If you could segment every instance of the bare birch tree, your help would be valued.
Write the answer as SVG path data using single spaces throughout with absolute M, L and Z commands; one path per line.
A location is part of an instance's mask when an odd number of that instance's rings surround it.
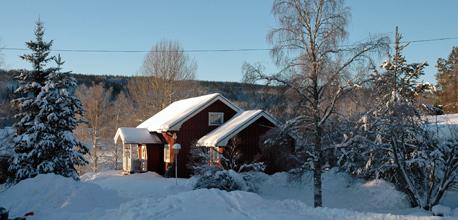
M 111 89 L 105 89 L 102 84 L 97 84 L 90 87 L 80 86 L 77 90 L 77 95 L 80 99 L 85 109 L 85 118 L 87 123 L 78 127 L 77 130 L 77 136 L 86 143 L 91 145 L 90 156 L 91 154 L 91 167 L 93 172 L 97 172 L 99 167 L 100 159 L 102 152 L 103 141 L 105 134 L 108 134 L 109 124 L 110 119 L 108 112 L 111 94 L 112 93 Z M 111 132 L 110 137 L 113 135 Z
M 110 112 L 112 115 L 111 124 L 110 128 L 111 132 L 109 133 L 115 134 L 117 128 L 122 127 L 129 127 L 136 126 L 136 122 L 133 119 L 132 113 L 134 110 L 132 103 L 125 94 L 126 93 L 122 92 L 118 94 L 113 104 L 111 105 Z M 122 144 L 113 144 L 111 150 L 113 165 L 114 170 L 118 169 L 119 160 L 121 159 L 122 155 Z
M 154 45 L 145 57 L 143 65 L 140 72 L 141 77 L 132 80 L 129 86 L 129 91 L 134 99 L 137 103 L 138 107 L 148 109 L 147 113 L 148 117 L 153 113 L 165 108 L 169 104 L 177 99 L 182 98 L 187 94 L 186 88 L 182 88 L 180 82 L 194 79 L 196 74 L 197 66 L 196 62 L 184 52 L 183 48 L 177 41 L 161 41 Z
M 281 70 L 277 73 L 271 74 L 265 74 L 260 66 L 244 64 L 245 77 L 246 81 L 262 80 L 268 83 L 275 83 L 285 86 L 295 93 L 297 108 L 296 117 L 288 122 L 286 128 L 298 134 L 303 140 L 298 143 L 298 147 L 305 148 L 312 160 L 314 195 L 314 207 L 322 207 L 322 183 L 321 179 L 322 161 L 322 152 L 324 147 L 323 138 L 326 132 L 327 123 L 336 110 L 336 104 L 345 93 L 355 86 L 357 77 L 349 74 L 352 66 L 367 61 L 370 52 L 376 51 L 379 47 L 386 46 L 386 39 L 382 38 L 353 46 L 342 46 L 342 42 L 346 39 L 347 33 L 345 29 L 350 15 L 349 9 L 345 7 L 342 0 L 274 0 L 272 12 L 277 19 L 279 27 L 273 29 L 268 35 L 268 41 L 273 45 L 272 56 Z

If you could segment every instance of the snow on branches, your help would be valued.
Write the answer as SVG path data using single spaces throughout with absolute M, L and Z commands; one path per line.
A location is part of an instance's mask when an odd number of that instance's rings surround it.
M 49 56 L 52 41 L 48 42 L 43 41 L 44 31 L 43 23 L 38 20 L 35 32 L 36 40 L 28 42 L 27 46 L 34 52 L 20 57 L 32 64 L 33 69 L 29 71 L 23 71 L 17 78 L 20 85 L 15 92 L 18 97 L 12 103 L 19 109 L 15 117 L 19 119 L 14 126 L 17 132 L 13 144 L 15 153 L 11 161 L 9 169 L 12 174 L 9 181 L 14 184 L 26 178 L 30 178 L 42 173 L 54 173 L 75 179 L 79 179 L 76 167 L 87 163 L 83 156 L 88 151 L 86 147 L 74 137 L 73 132 L 79 121 L 78 117 L 83 111 L 79 100 L 74 95 L 76 81 L 65 73 L 60 72 L 63 62 L 59 56 Z M 54 60 L 58 66 L 48 68 L 47 64 Z

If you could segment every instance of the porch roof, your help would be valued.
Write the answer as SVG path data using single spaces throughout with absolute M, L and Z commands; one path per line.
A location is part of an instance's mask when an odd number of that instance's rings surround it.
M 157 134 L 158 133 L 151 133 L 145 128 L 139 128 L 121 127 L 120 129 L 119 127 L 114 138 L 114 142 L 117 143 L 118 139 L 121 139 L 122 143 L 125 144 L 159 144 L 163 143 L 162 141 Z
M 278 122 L 271 116 L 262 110 L 247 110 L 249 111 L 244 111 L 236 115 L 228 121 L 222 125 L 198 140 L 197 145 L 200 146 L 212 147 L 221 146 L 226 146 L 229 140 L 232 138 L 244 129 L 253 123 L 260 118 L 264 117 L 271 122 L 276 126 L 278 126 Z

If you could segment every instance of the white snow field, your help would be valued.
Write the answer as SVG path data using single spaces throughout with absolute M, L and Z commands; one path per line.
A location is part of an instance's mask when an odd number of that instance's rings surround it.
M 395 190 L 392 185 L 381 180 L 365 182 L 331 170 L 324 174 L 324 203 L 328 208 L 312 208 L 312 193 L 310 176 L 304 176 L 303 183 L 288 181 L 287 173 L 279 173 L 272 176 L 262 175 L 258 194 L 240 191 L 229 192 L 213 189 L 191 190 L 195 179 L 178 179 L 178 185 L 173 178 L 164 178 L 154 173 L 146 173 L 123 176 L 117 171 L 110 171 L 94 174 L 87 174 L 83 175 L 80 182 L 52 174 L 40 175 L 32 179 L 27 179 L 12 187 L 0 192 L 0 205 L 10 209 L 10 216 L 20 216 L 29 211 L 33 211 L 35 215 L 27 219 L 137 219 L 192 220 L 219 219 L 230 220 L 249 219 L 272 220 L 307 219 L 317 220 L 340 219 L 375 219 L 398 220 L 429 219 L 458 219 L 458 194 L 448 193 L 442 204 L 452 209 L 451 216 L 443 218 L 431 216 L 431 214 L 422 210 L 409 208 L 408 204 L 403 195 Z

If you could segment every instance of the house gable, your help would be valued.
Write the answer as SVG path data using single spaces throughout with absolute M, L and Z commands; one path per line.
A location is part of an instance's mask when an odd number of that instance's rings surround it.
M 197 145 L 202 146 L 212 147 L 221 146 L 226 146 L 231 138 L 232 138 L 246 128 L 250 126 L 262 118 L 269 122 L 271 128 L 279 125 L 274 118 L 265 112 L 261 110 L 248 110 L 250 111 L 245 111 L 238 114 L 230 120 L 221 126 L 209 133 L 204 136 L 198 140 Z
M 158 133 L 170 131 L 179 131 L 182 125 L 187 121 L 203 110 L 210 106 L 214 103 L 218 101 L 222 103 L 232 110 L 239 113 L 241 109 L 232 103 L 219 93 L 213 93 L 215 94 L 206 95 L 177 101 L 171 104 L 153 116 L 136 127 L 139 128 L 147 128 L 151 132 L 158 132 Z
M 182 147 L 180 151 L 178 156 L 179 160 L 179 176 L 189 176 L 189 171 L 186 166 L 188 161 L 188 157 L 191 146 L 195 144 L 197 140 L 206 134 L 213 130 L 218 128 L 218 126 L 210 126 L 208 122 L 209 112 L 219 112 L 223 113 L 224 117 L 224 123 L 228 121 L 236 115 L 238 112 L 228 106 L 224 102 L 217 100 L 195 114 L 183 123 L 179 131 L 176 131 L 176 135 L 177 139 L 173 142 L 179 143 Z M 166 136 L 168 134 L 162 133 Z

